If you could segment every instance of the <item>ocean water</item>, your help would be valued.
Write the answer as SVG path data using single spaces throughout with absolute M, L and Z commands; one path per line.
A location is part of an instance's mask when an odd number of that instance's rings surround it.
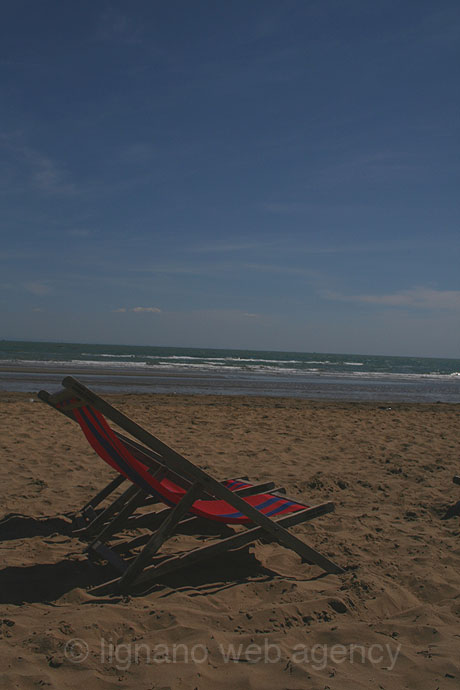
M 293 352 L 159 347 L 6 341 L 0 341 L 0 390 L 34 392 L 41 388 L 56 389 L 64 375 L 75 375 L 88 385 L 102 392 L 149 392 L 234 394 L 286 396 L 319 399 L 445 402 L 460 402 L 460 359 L 449 359 Z

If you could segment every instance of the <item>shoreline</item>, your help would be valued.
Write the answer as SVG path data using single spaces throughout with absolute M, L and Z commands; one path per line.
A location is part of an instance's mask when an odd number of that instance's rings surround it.
M 35 393 L 42 388 L 56 390 L 65 376 L 71 375 L 81 379 L 88 387 L 105 394 L 110 393 L 136 393 L 240 396 L 240 395 L 318 400 L 371 401 L 392 404 L 403 402 L 438 403 L 460 403 L 460 378 L 454 377 L 441 380 L 435 378 L 364 374 L 358 376 L 318 373 L 286 376 L 249 373 L 226 374 L 217 372 L 130 369 L 87 367 L 76 365 L 70 366 L 66 363 L 61 366 L 38 366 L 0 365 L 0 390 Z
M 348 408 L 355 409 L 362 407 L 365 411 L 370 409 L 392 411 L 418 409 L 425 409 L 434 411 L 451 408 L 454 413 L 460 410 L 460 403 L 439 401 L 433 402 L 370 400 L 360 400 L 324 399 L 288 396 L 265 395 L 228 394 L 202 393 L 204 394 L 170 392 L 164 393 L 141 391 L 131 392 L 113 391 L 101 393 L 102 397 L 110 401 L 114 404 L 127 402 L 140 403 L 144 401 L 161 405 L 174 404 L 191 404 L 199 406 L 240 405 L 251 407 L 306 408 L 324 409 L 333 408 L 344 409 Z M 37 397 L 38 391 L 12 391 L 0 389 L 0 402 L 20 402 L 46 404 Z M 58 388 L 47 391 L 51 393 L 57 392 Z

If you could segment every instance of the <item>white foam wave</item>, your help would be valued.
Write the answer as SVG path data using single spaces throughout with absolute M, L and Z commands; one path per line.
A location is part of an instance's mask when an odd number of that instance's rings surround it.
M 230 362 L 265 363 L 284 364 L 282 363 L 291 364 L 301 364 L 302 360 L 289 360 L 252 358 L 230 357 L 212 357 L 186 356 L 172 355 L 168 356 L 152 355 L 146 355 L 144 359 L 156 359 L 176 361 L 190 361 L 195 360 L 201 362 Z
M 230 357 L 220 358 L 213 358 L 205 358 L 210 361 L 227 361 L 238 362 L 261 363 L 269 363 L 280 364 L 297 363 L 302 364 L 301 360 L 287 360 L 273 359 L 251 358 Z
M 166 359 L 175 361 L 176 360 L 198 360 L 203 359 L 203 358 L 191 356 L 187 356 L 183 355 L 184 356 L 174 355 L 163 356 L 159 355 L 145 355 L 144 358 L 147 359 Z
M 110 369 L 116 369 L 128 367 L 132 368 L 139 367 L 147 367 L 148 365 L 142 362 L 115 362 L 111 361 L 81 360 L 73 359 L 71 360 L 16 360 L 4 363 L 13 364 L 20 364 L 24 366 L 35 366 L 45 368 L 69 368 L 70 366 L 74 367 L 93 367 L 95 368 L 100 367 Z
M 103 353 L 99 354 L 93 353 L 86 353 L 84 352 L 80 354 L 83 356 L 93 357 L 96 356 L 108 358 L 135 358 L 136 356 L 137 355 L 131 354 L 109 354 Z

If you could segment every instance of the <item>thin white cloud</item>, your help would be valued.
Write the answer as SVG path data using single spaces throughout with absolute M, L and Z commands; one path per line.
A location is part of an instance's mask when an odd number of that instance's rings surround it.
M 409 307 L 427 309 L 460 309 L 460 291 L 437 290 L 429 288 L 419 287 L 415 287 L 410 289 L 388 294 L 370 294 L 348 295 L 337 292 L 325 290 L 321 291 L 320 295 L 327 299 L 336 301 L 380 305 L 394 307 Z
M 146 312 L 155 313 L 161 313 L 161 309 L 157 307 L 145 307 L 139 306 L 133 308 L 132 311 L 138 313 Z
M 271 243 L 247 242 L 242 242 L 240 243 L 214 243 L 198 245 L 198 246 L 189 248 L 190 253 L 224 253 L 240 251 L 246 251 L 255 249 L 259 250 L 273 245 Z
M 152 142 L 138 142 L 136 143 L 132 143 L 125 146 L 121 147 L 118 153 L 119 159 L 123 162 L 127 163 L 142 164 L 151 161 L 156 149 Z
M 43 282 L 28 282 L 23 285 L 24 289 L 29 292 L 35 295 L 40 296 L 44 296 L 51 293 L 52 291 L 51 287 L 47 284 Z
M 157 307 L 150 307 L 136 306 L 138 307 L 127 308 L 123 307 L 112 310 L 112 313 L 125 313 L 129 311 L 137 313 L 162 313 L 161 309 Z
M 66 180 L 66 175 L 51 159 L 35 151 L 28 150 L 27 155 L 32 167 L 31 176 L 33 185 L 38 189 L 48 194 L 57 195 L 72 195 L 76 193 L 76 186 Z
M 255 271 L 267 273 L 298 275 L 313 279 L 318 277 L 317 271 L 310 269 L 285 265 L 267 264 L 253 262 L 233 261 L 225 261 L 205 263 L 197 263 L 193 265 L 173 265 L 142 267 L 137 266 L 133 267 L 125 267 L 124 270 L 128 270 L 134 273 L 145 273 L 177 275 L 188 275 L 201 277 L 206 276 L 213 276 L 220 275 L 225 272 L 229 272 L 234 273 L 238 271 Z
M 140 267 L 136 265 L 132 267 L 125 267 L 125 271 L 129 270 L 134 273 L 143 273 L 166 274 L 191 275 L 202 275 L 209 267 L 196 266 L 194 267 L 178 265 L 152 266 Z
M 66 231 L 66 234 L 71 237 L 79 238 L 83 238 L 88 237 L 92 235 L 92 231 L 88 229 L 82 228 L 74 228 Z
M 247 269 L 253 271 L 257 271 L 275 274 L 296 275 L 306 277 L 310 279 L 317 279 L 319 275 L 317 271 L 311 269 L 292 266 L 270 264 L 248 263 L 241 265 L 241 268 Z
M 40 151 L 26 144 L 21 133 L 14 133 L 9 135 L 3 133 L 0 137 L 0 144 L 4 150 L 10 154 L 9 172 L 11 177 L 16 177 L 18 172 L 20 178 L 26 178 L 35 189 L 50 195 L 74 195 L 77 191 L 76 185 L 69 180 L 67 174 L 58 163 Z
M 121 11 L 117 8 L 112 7 L 108 7 L 102 14 L 100 18 L 99 24 L 96 28 L 95 39 L 100 40 L 126 44 L 136 44 L 141 42 L 141 30 L 133 21 L 131 17 Z

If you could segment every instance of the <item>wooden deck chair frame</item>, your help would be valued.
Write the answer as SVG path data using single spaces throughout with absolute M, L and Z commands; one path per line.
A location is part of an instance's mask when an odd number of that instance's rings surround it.
M 92 407 L 162 459 L 168 470 L 188 481 L 190 485 L 182 499 L 170 510 L 137 557 L 128 564 L 120 562 L 121 576 L 92 590 L 99 593 L 112 590 L 125 591 L 134 585 L 145 585 L 163 575 L 201 560 L 252 542 L 262 536 L 294 551 L 305 561 L 318 565 L 327 573 L 344 573 L 342 568 L 289 532 L 287 528 L 335 510 L 333 503 L 329 502 L 294 512 L 275 520 L 259 511 L 206 472 L 175 451 L 72 377 L 67 377 L 61 382 L 66 392 L 71 392 L 74 399 Z M 173 533 L 177 525 L 188 513 L 197 499 L 204 493 L 208 495 L 225 501 L 247 518 L 250 524 L 245 530 L 213 543 L 170 558 L 157 565 L 152 565 L 151 561 L 163 544 Z M 56 402 L 60 397 L 64 399 L 63 391 L 51 396 L 48 402 Z M 130 501 L 141 499 L 135 490 Z

